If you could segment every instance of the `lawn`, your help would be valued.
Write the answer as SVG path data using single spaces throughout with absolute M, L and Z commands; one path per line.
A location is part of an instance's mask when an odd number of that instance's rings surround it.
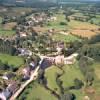
M 53 35 L 53 38 L 58 41 L 71 42 L 75 41 L 76 40 L 81 40 L 79 38 L 70 34 L 66 35 L 58 33 L 57 35 L 57 33 Z
M 9 65 L 15 65 L 13 66 L 18 67 L 24 63 L 22 58 L 17 56 L 11 56 L 7 54 L 0 54 L 0 60 L 5 63 L 6 62 L 8 62 Z
M 57 98 L 55 97 L 47 90 L 42 86 L 39 84 L 35 82 L 31 84 L 28 86 L 32 88 L 26 88 L 24 92 L 22 94 L 17 100 L 22 100 L 22 96 L 26 96 L 26 99 L 24 100 L 57 100 Z
M 47 79 L 48 83 L 49 84 L 47 84 L 49 88 L 53 90 L 57 89 L 57 91 L 55 92 L 59 93 L 59 88 L 56 82 L 56 74 L 58 73 L 62 73 L 62 72 L 58 67 L 54 66 L 53 66 L 49 68 L 45 71 L 45 75 Z

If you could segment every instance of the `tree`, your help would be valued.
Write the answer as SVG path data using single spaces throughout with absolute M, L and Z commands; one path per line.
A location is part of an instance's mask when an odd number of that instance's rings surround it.
M 60 22 L 60 25 L 67 25 L 67 23 L 65 22 Z
M 75 100 L 75 98 L 76 98 L 74 94 L 68 92 L 66 93 L 65 94 L 61 96 L 61 100 Z
M 82 88 L 83 84 L 84 85 L 82 81 L 76 78 L 74 81 L 75 87 L 75 89 L 79 89 Z

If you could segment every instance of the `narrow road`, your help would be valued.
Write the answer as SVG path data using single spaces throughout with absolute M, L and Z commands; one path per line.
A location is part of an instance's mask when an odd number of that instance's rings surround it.
M 39 66 L 35 69 L 36 70 L 32 72 L 31 75 L 30 79 L 28 80 L 23 84 L 21 86 L 17 92 L 13 95 L 11 96 L 10 100 L 16 100 L 16 99 L 25 88 L 28 84 L 29 84 L 34 80 L 35 80 L 37 75 L 38 75 Z

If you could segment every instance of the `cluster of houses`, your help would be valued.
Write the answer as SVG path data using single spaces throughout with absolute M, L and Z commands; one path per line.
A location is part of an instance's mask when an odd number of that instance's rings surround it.
M 7 73 L 9 72 L 4 73 L 4 75 L 2 77 L 2 79 L 6 81 L 6 85 L 8 85 L 1 91 L 0 92 L 0 100 L 9 100 L 9 99 L 20 87 L 20 85 L 21 83 L 17 81 L 13 80 L 16 76 L 16 74 L 12 72 Z M 21 73 L 20 73 L 22 77 L 21 76 L 23 82 L 24 81 L 25 81 L 30 79 L 31 73 L 35 68 L 36 66 L 36 64 L 34 60 L 31 60 L 29 64 L 25 67 L 22 69 L 21 68 Z
M 25 48 L 19 48 L 17 49 L 18 51 L 18 56 L 32 56 L 32 51 L 29 50 Z
M 64 65 L 68 64 L 71 65 L 69 64 L 74 64 L 76 60 L 76 57 L 79 55 L 76 53 L 73 54 L 67 57 L 64 57 L 64 55 L 60 55 L 53 57 L 42 56 L 45 60 L 46 62 L 50 63 L 52 65 L 53 64 L 57 65 L 64 64 Z M 48 67 L 48 64 L 47 63 L 43 65 L 46 66 L 47 65 Z M 41 62 L 41 64 L 42 64 L 42 63 Z
M 12 95 L 19 89 L 20 85 L 19 83 L 15 81 L 10 81 L 12 82 L 9 82 L 8 86 L 2 91 L 0 93 L 0 100 L 8 100 L 11 96 Z

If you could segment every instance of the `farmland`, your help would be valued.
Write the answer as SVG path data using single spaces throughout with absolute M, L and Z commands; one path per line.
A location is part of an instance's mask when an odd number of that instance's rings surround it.
M 86 22 L 82 22 L 73 20 L 70 20 L 72 21 L 68 23 L 70 24 L 68 24 L 71 29 L 70 31 L 72 34 L 84 37 L 88 37 L 89 38 L 97 34 L 97 30 L 98 30 L 99 26 L 91 24 Z M 98 32 L 99 32 L 100 31 L 98 31 Z
M 54 33 L 53 38 L 58 41 L 68 42 L 72 42 L 77 40 L 81 41 L 79 40 L 82 40 L 77 37 L 70 34 L 67 35 L 66 33 L 66 35 L 58 33 L 59 34 L 55 34 Z

